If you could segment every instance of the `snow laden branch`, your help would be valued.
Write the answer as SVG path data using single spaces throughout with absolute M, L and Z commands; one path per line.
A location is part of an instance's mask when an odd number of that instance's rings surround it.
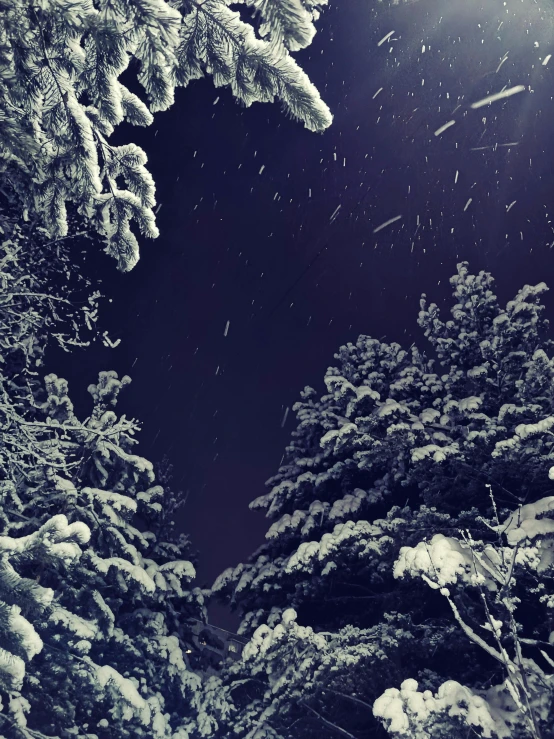
M 3 195 L 22 206 L 25 217 L 38 217 L 52 240 L 68 236 L 68 205 L 73 204 L 105 239 L 107 252 L 117 259 L 119 270 L 130 270 L 140 257 L 137 238 L 130 226 L 135 225 L 144 237 L 155 238 L 158 234 L 154 213 L 155 188 L 144 151 L 132 143 L 116 146 L 109 142 L 115 127 L 124 121 L 141 126 L 151 125 L 154 112 L 166 110 L 174 103 L 175 89 L 209 73 L 216 86 L 228 86 L 241 104 L 279 100 L 286 112 L 311 130 L 321 131 L 331 124 L 331 114 L 313 85 L 288 52 L 308 46 L 315 32 L 313 24 L 323 3 L 309 0 L 249 0 L 246 4 L 261 18 L 260 34 L 223 0 L 171 0 L 99 2 L 46 0 L 35 5 L 27 0 L 5 0 L 0 17 L 0 38 L 3 50 L 0 59 L 0 170 L 3 174 Z M 119 81 L 132 63 L 136 63 L 138 81 L 145 92 L 146 103 Z
M 98 304 L 101 293 L 92 289 L 89 281 L 83 277 L 68 244 L 61 241 L 49 241 L 43 229 L 27 222 L 21 222 L 20 214 L 14 206 L 7 209 L 0 209 L 0 330 L 2 338 L 2 354 L 4 362 L 8 364 L 13 356 L 23 354 L 35 368 L 42 358 L 43 348 L 39 335 L 47 342 L 53 339 L 66 353 L 74 347 L 88 346 L 95 337 L 95 326 L 98 315 Z
M 445 682 L 434 695 L 431 690 L 419 691 L 417 681 L 410 679 L 404 681 L 399 689 L 389 687 L 374 703 L 373 712 L 387 727 L 390 735 L 417 738 L 430 735 L 443 737 L 444 726 L 471 727 L 484 737 L 529 737 L 544 739 L 546 727 L 551 726 L 554 691 L 554 620 L 553 616 L 554 532 L 554 497 L 548 497 L 520 507 L 501 524 L 498 520 L 488 526 L 498 537 L 494 544 L 474 540 L 469 532 L 460 531 L 458 538 L 437 534 L 413 547 L 402 547 L 394 566 L 394 578 L 419 577 L 446 599 L 456 622 L 469 640 L 501 666 L 505 676 L 504 682 L 486 689 L 464 686 L 452 680 Z M 516 617 L 518 609 L 523 619 L 526 608 L 535 610 L 546 607 L 544 621 L 537 627 L 544 632 L 543 639 L 526 638 Z M 541 658 L 538 663 L 532 656 L 524 656 L 531 646 Z M 480 618 L 478 608 L 472 593 L 481 605 Z
M 89 541 L 90 531 L 86 525 L 76 522 L 69 524 L 66 516 L 59 514 L 48 520 L 34 533 L 19 537 L 0 536 L 0 631 L 2 635 L 2 645 L 0 649 L 0 686 L 2 690 L 17 694 L 22 689 L 25 672 L 25 665 L 43 650 L 43 641 L 32 622 L 43 617 L 53 608 L 55 593 L 51 588 L 42 586 L 37 579 L 20 575 L 20 571 L 28 571 L 34 567 L 55 567 L 60 564 L 69 565 L 81 556 L 81 546 Z
M 239 0 L 254 9 L 256 14 L 262 21 L 259 31 L 262 37 L 271 41 L 279 47 L 283 46 L 291 51 L 295 51 L 305 48 L 312 42 L 315 32 L 313 21 L 319 18 L 321 8 L 327 4 L 327 0 Z

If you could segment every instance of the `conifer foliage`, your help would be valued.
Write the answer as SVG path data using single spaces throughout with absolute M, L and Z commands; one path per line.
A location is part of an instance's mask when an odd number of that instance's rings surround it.
M 152 463 L 135 453 L 139 423 L 117 412 L 118 398 L 131 379 L 103 371 L 89 389 L 93 407 L 84 421 L 75 411 L 65 379 L 44 371 L 45 348 L 54 339 L 66 352 L 96 339 L 99 294 L 82 275 L 65 237 L 75 237 L 82 224 L 101 234 L 121 270 L 130 270 L 139 258 L 134 223 L 144 237 L 157 237 L 154 212 L 155 190 L 144 152 L 134 143 L 115 146 L 109 140 L 118 124 L 150 125 L 154 113 L 171 107 L 176 88 L 209 74 L 217 87 L 228 86 L 242 105 L 279 100 L 286 113 L 318 132 L 331 122 L 330 112 L 290 54 L 310 44 L 323 0 L 246 0 L 239 14 L 224 0 L 42 0 L 0 0 L 0 169 L 2 173 L 0 233 L 0 734 L 10 739 L 182 739 L 209 736 L 218 724 L 204 706 L 211 693 L 187 662 L 186 653 L 196 648 L 189 632 L 190 618 L 206 620 L 202 591 L 190 585 L 195 575 L 186 537 L 174 535 L 171 517 L 179 498 L 170 490 L 167 469 L 156 479 Z
M 83 422 L 75 413 L 65 380 L 51 373 L 41 378 L 44 348 L 56 325 L 69 326 L 69 332 L 58 331 L 66 348 L 76 339 L 71 330 L 85 321 L 71 301 L 71 293 L 55 295 L 42 260 L 59 269 L 63 264 L 38 234 L 27 233 L 20 244 L 18 228 L 8 221 L 4 228 L 0 314 L 0 419 L 2 430 L 0 456 L 0 734 L 12 738 L 105 739 L 147 737 L 185 739 L 200 725 L 196 708 L 200 678 L 188 668 L 184 655 L 189 644 L 188 617 L 204 618 L 202 593 L 189 585 L 196 572 L 188 556 L 188 541 L 172 536 L 170 516 L 175 497 L 168 488 L 157 484 L 152 464 L 135 452 L 138 422 L 116 413 L 120 393 L 131 380 L 106 371 L 89 387 L 93 409 Z M 85 301 L 85 316 L 94 330 L 89 301 Z
M 554 462 L 551 427 L 554 423 L 554 354 L 541 301 L 546 285 L 526 286 L 502 308 L 488 273 L 471 274 L 463 262 L 452 280 L 454 298 L 450 318 L 442 319 L 437 305 L 422 297 L 418 323 L 428 343 L 426 352 L 413 346 L 407 349 L 363 336 L 340 349 L 325 376 L 326 393 L 307 388 L 294 408 L 298 422 L 278 473 L 268 482 L 269 492 L 250 504 L 272 520 L 265 542 L 249 561 L 223 572 L 212 590 L 242 613 L 241 632 L 252 637 L 241 661 L 229 667 L 220 687 L 226 701 L 213 706 L 222 728 L 247 739 L 337 736 L 360 738 L 384 736 L 386 728 L 411 736 L 466 737 L 469 724 L 486 736 L 548 737 L 554 714 L 551 692 L 554 624 L 552 614 L 552 531 L 549 472 Z M 482 713 L 466 711 L 468 695 Z
M 256 16 L 250 24 L 224 0 L 115 0 L 46 0 L 37 4 L 24 0 L 0 0 L 0 168 L 11 195 L 15 192 L 26 213 L 37 213 L 52 239 L 67 235 L 67 204 L 75 204 L 105 238 L 107 251 L 117 259 L 120 270 L 131 270 L 138 258 L 138 243 L 130 225 L 135 223 L 143 236 L 154 238 L 158 233 L 154 217 L 155 189 L 144 152 L 133 143 L 116 146 L 108 142 L 115 127 L 123 121 L 142 126 L 151 124 L 153 112 L 167 110 L 174 101 L 175 89 L 209 73 L 216 86 L 229 86 L 234 96 L 244 105 L 278 99 L 286 112 L 313 130 L 321 131 L 331 123 L 330 113 L 313 86 L 288 52 L 308 46 L 315 32 L 313 22 L 326 0 L 250 0 L 246 3 Z M 120 79 L 131 64 L 145 95 L 145 102 Z

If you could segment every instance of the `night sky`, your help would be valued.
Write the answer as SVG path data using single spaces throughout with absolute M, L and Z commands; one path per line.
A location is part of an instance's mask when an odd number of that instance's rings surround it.
M 117 274 L 114 262 L 97 250 L 88 257 L 91 272 L 100 273 L 110 303 L 104 302 L 101 319 L 112 340 L 122 339 L 116 350 L 94 346 L 71 356 L 52 351 L 47 369 L 69 379 L 73 398 L 84 411 L 90 406 L 86 388 L 103 368 L 132 376 L 132 386 L 122 395 L 118 410 L 144 422 L 137 452 L 156 462 L 166 453 L 174 464 L 175 486 L 189 496 L 180 524 L 199 551 L 199 584 L 208 585 L 221 570 L 246 558 L 262 541 L 268 522 L 248 510 L 248 502 L 264 492 L 264 481 L 276 472 L 295 420 L 291 408 L 305 384 L 321 389 L 323 376 L 339 346 L 363 333 L 409 344 L 419 338 L 416 320 L 422 291 L 438 303 L 450 294 L 448 280 L 460 259 L 494 274 L 501 299 L 509 299 L 525 283 L 549 282 L 554 262 L 554 58 L 554 5 L 524 0 L 425 0 L 391 7 L 368 0 L 330 1 L 313 45 L 297 57 L 332 109 L 335 123 L 325 134 L 314 134 L 285 117 L 276 104 L 241 108 L 226 89 L 215 89 L 208 79 L 178 93 L 176 104 L 148 129 L 120 127 L 114 142 L 134 141 L 146 150 L 158 190 L 160 239 L 142 243 L 141 260 L 131 274 Z M 526 91 L 474 110 L 470 103 L 514 85 L 526 85 Z M 215 611 L 214 622 L 232 624 L 224 612 Z M 374 234 L 374 229 L 398 216 L 402 217 Z M 450 121 L 456 121 L 440 135 L 434 132 Z

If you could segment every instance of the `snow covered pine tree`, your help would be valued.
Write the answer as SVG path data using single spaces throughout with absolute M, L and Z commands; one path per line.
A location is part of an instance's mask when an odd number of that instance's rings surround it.
M 202 592 L 186 588 L 195 570 L 178 543 L 163 542 L 145 528 L 161 514 L 165 491 L 155 483 L 152 464 L 132 453 L 138 424 L 114 413 L 117 397 L 130 378 L 118 379 L 114 372 L 104 372 L 89 390 L 95 403 L 92 413 L 83 424 L 75 417 L 65 381 L 53 375 L 46 376 L 46 398 L 43 403 L 35 396 L 31 419 L 10 409 L 9 418 L 19 446 L 8 437 L 8 450 L 13 443 L 21 475 L 4 483 L 5 527 L 8 532 L 34 530 L 57 511 L 63 511 L 68 520 L 83 522 L 91 537 L 81 556 L 72 565 L 34 569 L 41 584 L 56 596 L 34 625 L 45 646 L 29 663 L 21 692 L 27 711 L 14 717 L 22 726 L 21 736 L 46 735 L 63 739 L 76 736 L 104 739 L 150 737 L 186 739 L 195 723 L 195 699 L 201 680 L 187 668 L 183 652 L 187 642 L 187 616 L 202 617 Z
M 526 286 L 502 309 L 493 291 L 493 280 L 487 273 L 471 274 L 463 263 L 452 280 L 454 299 L 450 320 L 442 322 L 437 306 L 422 298 L 418 322 L 429 344 L 431 359 L 414 346 L 407 350 L 363 336 L 341 348 L 325 377 L 325 395 L 307 387 L 295 407 L 298 422 L 279 472 L 268 482 L 269 492 L 252 503 L 253 509 L 262 509 L 273 522 L 262 545 L 249 562 L 223 572 L 214 585 L 213 593 L 241 611 L 241 633 L 252 637 L 239 663 L 229 666 L 207 707 L 220 726 L 214 735 L 256 739 L 296 739 L 326 735 L 358 739 L 388 735 L 378 719 L 387 715 L 377 700 L 385 688 L 403 685 L 407 703 L 416 687 L 428 699 L 448 680 L 477 691 L 506 677 L 502 668 L 519 664 L 507 611 L 509 600 L 506 569 L 486 573 L 463 592 L 462 564 L 458 571 L 460 593 L 450 596 L 407 574 L 421 573 L 398 563 L 423 541 L 455 541 L 461 531 L 472 537 L 476 557 L 496 546 L 508 562 L 514 561 L 486 520 L 506 520 L 520 504 L 544 499 L 550 488 L 548 472 L 554 461 L 551 427 L 554 423 L 554 354 L 541 302 L 546 285 Z M 541 570 L 532 540 L 513 574 L 523 579 L 517 593 L 527 607 L 524 637 L 520 642 L 543 663 L 530 680 L 552 673 L 552 569 L 547 555 Z M 479 588 L 491 585 L 494 579 L 501 599 L 488 608 L 493 618 L 507 624 L 499 638 L 508 656 L 503 664 L 480 642 L 469 638 L 459 619 L 476 632 L 486 623 Z M 432 736 L 467 737 L 467 713 L 456 724 L 437 702 L 433 733 L 447 716 L 444 731 Z M 553 716 L 550 688 L 545 687 L 538 716 L 543 739 L 552 736 Z M 417 715 L 419 697 L 410 704 Z M 493 510 L 490 488 L 499 507 Z M 484 593 L 495 598 L 492 587 Z
M 287 113 L 317 132 L 329 126 L 332 118 L 318 92 L 289 54 L 310 44 L 315 32 L 313 24 L 326 0 L 241 0 L 260 22 L 249 24 L 223 0 L 98 0 L 94 4 L 86 0 L 46 0 L 38 4 L 23 0 L 0 0 L 0 164 L 5 189 L 12 188 L 8 196 L 16 195 L 25 214 L 38 215 L 53 240 L 67 234 L 67 204 L 74 204 L 106 240 L 106 251 L 117 259 L 119 270 L 130 270 L 138 259 L 138 243 L 129 225 L 134 220 L 143 236 L 156 238 L 154 181 L 146 168 L 146 154 L 135 144 L 112 146 L 108 140 L 115 127 L 124 120 L 136 125 L 150 125 L 153 112 L 166 110 L 173 103 L 175 88 L 210 73 L 216 86 L 228 86 L 242 104 L 279 100 Z M 120 82 L 120 76 L 136 61 L 138 81 L 146 93 L 147 104 Z
M 40 380 L 45 345 L 55 337 L 65 349 L 83 342 L 83 323 L 94 329 L 97 293 L 79 309 L 74 307 L 76 267 L 67 263 L 66 242 L 49 244 L 39 229 L 20 225 L 2 214 L 0 226 L 4 239 L 0 245 L 0 550 L 0 736 L 10 739 L 105 739 L 151 737 L 186 739 L 197 725 L 199 678 L 187 668 L 183 653 L 188 645 L 188 617 L 203 618 L 202 593 L 187 586 L 195 571 L 187 556 L 188 542 L 171 537 L 170 515 L 174 496 L 155 482 L 151 463 L 133 453 L 137 423 L 113 412 L 120 391 L 130 380 L 102 372 L 98 383 L 89 387 L 95 405 L 84 423 L 75 416 L 65 382 L 52 374 Z M 59 284 L 58 295 L 49 283 L 51 269 L 68 272 L 68 287 Z

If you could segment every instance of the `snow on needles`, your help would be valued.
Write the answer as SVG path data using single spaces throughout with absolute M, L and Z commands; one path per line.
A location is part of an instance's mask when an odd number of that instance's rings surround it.
M 420 542 L 414 547 L 402 547 L 398 558 L 393 569 L 394 577 L 399 579 L 408 575 L 421 577 L 431 588 L 436 589 L 442 588 L 449 584 L 455 584 L 460 580 L 468 582 L 474 582 L 475 573 L 480 575 L 483 583 L 491 590 L 496 590 L 497 586 L 491 579 L 488 572 L 472 557 L 472 553 L 468 545 L 454 538 L 437 534 L 428 542 L 424 541 Z
M 418 693 L 418 682 L 413 679 L 407 679 L 401 684 L 400 689 L 388 688 L 375 702 L 373 708 L 374 715 L 387 721 L 389 731 L 401 734 L 408 734 L 415 739 L 423 739 L 430 735 L 423 731 L 414 733 L 412 723 L 413 718 L 422 723 L 434 713 L 446 712 L 451 716 L 462 716 L 469 725 L 481 728 L 483 737 L 489 738 L 496 734 L 500 739 L 511 736 L 511 732 L 502 717 L 491 709 L 490 705 L 480 696 L 474 694 L 471 689 L 453 680 L 447 681 L 440 686 L 435 696 L 429 689 Z
M 513 546 L 525 539 L 534 539 L 539 536 L 543 536 L 554 533 L 554 520 L 550 518 L 538 518 L 550 512 L 554 512 L 554 496 L 548 496 L 534 503 L 524 505 L 520 508 L 512 513 L 504 525 L 498 527 L 506 536 L 509 544 Z M 549 478 L 551 479 L 554 468 L 550 468 Z

